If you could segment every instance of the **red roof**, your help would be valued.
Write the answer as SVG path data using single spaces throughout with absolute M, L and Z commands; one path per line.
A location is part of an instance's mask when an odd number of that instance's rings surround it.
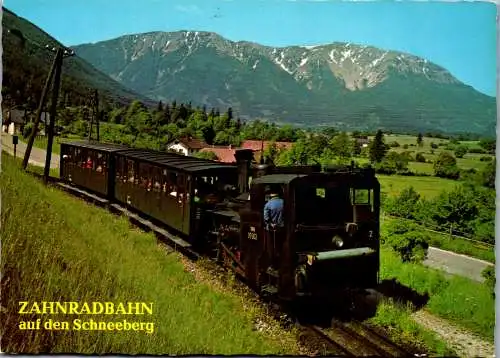
M 236 162 L 235 154 L 237 148 L 222 146 L 214 146 L 210 147 L 207 147 L 200 150 L 200 152 L 212 152 L 216 154 L 218 159 L 218 161 L 226 163 L 232 163 Z
M 190 137 L 183 137 L 185 138 L 181 138 L 177 141 L 175 141 L 183 144 L 190 149 L 201 149 L 209 146 L 208 145 L 208 144 L 202 140 L 196 138 Z
M 246 140 L 241 143 L 241 148 L 244 149 L 251 149 L 255 151 L 260 151 L 262 147 L 262 141 L 256 140 Z M 295 143 L 289 142 L 275 142 L 277 148 L 280 149 L 290 149 L 293 145 Z M 272 143 L 272 141 L 264 141 L 263 146 L 265 151 Z

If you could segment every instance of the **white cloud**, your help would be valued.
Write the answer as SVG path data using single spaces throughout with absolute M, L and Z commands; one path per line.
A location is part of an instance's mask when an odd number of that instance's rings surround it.
M 175 8 L 175 10 L 182 12 L 189 13 L 200 13 L 201 11 L 201 9 L 196 5 L 177 5 Z

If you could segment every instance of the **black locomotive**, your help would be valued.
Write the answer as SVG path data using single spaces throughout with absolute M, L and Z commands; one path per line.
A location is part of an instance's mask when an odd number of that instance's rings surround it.
M 323 297 L 348 288 L 369 288 L 377 285 L 379 271 L 379 199 L 380 187 L 373 170 L 348 167 L 321 171 L 321 167 L 276 167 L 264 165 L 252 165 L 252 151 L 242 150 L 236 152 L 237 165 L 231 165 L 171 153 L 137 149 L 102 143 L 73 142 L 61 144 L 60 176 L 63 181 L 86 189 L 123 205 L 134 211 L 168 227 L 169 231 L 201 252 L 208 253 L 238 273 L 257 291 L 292 301 L 300 297 Z M 264 226 L 263 209 L 270 191 L 280 192 L 284 203 L 284 226 L 279 228 Z

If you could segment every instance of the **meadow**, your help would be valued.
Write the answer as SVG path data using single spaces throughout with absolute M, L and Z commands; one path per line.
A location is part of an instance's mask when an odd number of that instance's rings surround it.
M 420 177 L 412 176 L 390 175 L 386 175 L 378 174 L 377 177 L 381 185 L 381 192 L 386 195 L 391 196 L 399 195 L 403 189 L 412 186 L 419 194 L 428 199 L 438 195 L 443 190 L 450 190 L 460 183 L 449 179 L 434 177 Z

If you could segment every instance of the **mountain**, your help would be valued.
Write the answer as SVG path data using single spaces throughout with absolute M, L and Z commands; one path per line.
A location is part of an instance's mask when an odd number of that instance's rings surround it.
M 278 122 L 285 122 L 311 126 L 333 125 L 342 129 L 387 129 L 399 131 L 428 131 L 490 133 L 495 128 L 496 116 L 495 98 L 489 97 L 460 82 L 445 69 L 424 59 L 409 54 L 346 43 L 335 43 L 318 46 L 295 46 L 275 48 L 244 41 L 238 42 L 230 41 L 214 33 L 193 31 L 157 32 L 123 36 L 112 40 L 74 46 L 75 52 L 103 72 L 128 87 L 155 100 L 170 101 L 174 100 L 223 109 L 230 107 L 243 118 L 261 117 Z
M 62 47 L 63 45 L 35 25 L 11 12 L 7 8 L 2 8 L 3 26 L 3 74 L 2 93 L 5 101 L 9 106 L 29 103 L 32 108 L 37 106 L 45 81 L 53 61 L 55 54 L 46 48 Z M 140 99 L 146 103 L 153 104 L 148 98 L 129 89 L 109 77 L 78 56 L 64 58 L 62 73 L 61 96 L 68 104 L 81 104 L 89 98 L 89 88 L 98 89 L 101 96 L 111 102 L 128 103 L 135 99 Z

